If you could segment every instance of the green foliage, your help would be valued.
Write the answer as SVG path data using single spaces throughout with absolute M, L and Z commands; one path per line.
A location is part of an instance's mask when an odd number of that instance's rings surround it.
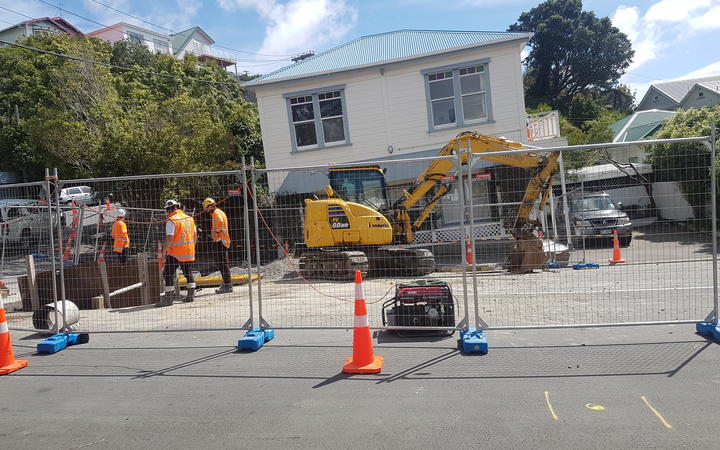
M 213 64 L 201 65 L 191 55 L 180 61 L 167 54 L 154 54 L 144 46 L 121 41 L 112 46 L 97 39 L 45 34 L 27 37 L 22 43 L 29 46 L 147 72 L 157 72 L 168 76 L 157 76 L 52 56 L 14 47 L 0 48 L 0 132 L 0 153 L 4 170 L 17 171 L 25 180 L 42 178 L 45 167 L 58 167 L 63 178 L 95 176 L 110 176 L 236 169 L 243 155 L 253 156 L 262 164 L 263 154 L 256 104 L 246 103 L 243 90 L 236 84 L 209 84 L 196 80 L 210 80 L 226 83 L 235 82 L 225 70 Z M 17 121 L 14 112 L 15 105 L 18 110 Z
M 699 143 L 672 144 L 654 145 L 648 151 L 649 160 L 653 165 L 656 181 L 677 181 L 680 189 L 688 203 L 694 208 L 696 217 L 705 217 L 704 208 L 707 202 L 710 191 L 710 168 L 711 156 L 706 146 Z M 720 105 L 711 108 L 691 109 L 680 111 L 666 121 L 661 129 L 656 135 L 657 139 L 703 136 L 711 136 L 711 127 L 713 122 L 720 123 Z
M 508 31 L 523 31 L 535 33 L 529 42 L 531 50 L 525 62 L 527 70 L 526 79 L 527 103 L 533 105 L 545 102 L 566 113 L 575 96 L 583 92 L 606 93 L 616 88 L 616 83 L 629 65 L 634 53 L 626 36 L 613 26 L 609 17 L 598 18 L 593 12 L 583 11 L 581 0 L 548 0 L 527 12 L 523 12 L 516 23 L 509 26 Z
M 598 118 L 581 121 L 571 121 L 565 118 L 561 118 L 561 135 L 567 137 L 569 145 L 578 145 L 611 142 L 614 135 L 609 126 L 622 118 L 625 114 L 617 111 L 601 110 L 598 114 Z M 601 150 L 582 150 L 580 151 L 566 152 L 564 156 L 565 167 L 569 170 L 594 165 L 602 161 L 602 155 Z

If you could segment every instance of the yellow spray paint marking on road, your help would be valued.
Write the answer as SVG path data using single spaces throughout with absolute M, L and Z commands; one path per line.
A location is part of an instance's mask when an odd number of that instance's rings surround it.
M 589 403 L 585 405 L 586 407 L 586 408 L 597 411 L 602 411 L 606 409 L 604 406 L 596 404 Z
M 549 394 L 548 390 L 547 392 L 546 390 L 544 393 L 547 405 L 550 412 L 554 420 L 559 420 L 550 401 Z
M 644 396 L 639 397 L 641 398 L 646 405 L 658 418 L 666 428 L 671 429 L 673 428 L 671 424 L 654 408 Z

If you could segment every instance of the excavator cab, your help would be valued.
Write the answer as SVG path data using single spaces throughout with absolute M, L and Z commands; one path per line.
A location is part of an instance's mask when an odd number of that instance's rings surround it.
M 340 198 L 344 200 L 361 204 L 380 212 L 389 210 L 388 194 L 384 175 L 384 171 L 377 166 L 368 166 L 366 167 L 331 168 L 328 174 L 330 185 Z

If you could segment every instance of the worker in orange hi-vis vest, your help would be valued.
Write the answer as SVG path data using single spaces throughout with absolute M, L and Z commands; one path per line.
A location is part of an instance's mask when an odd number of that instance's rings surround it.
M 111 236 L 113 240 L 113 254 L 116 263 L 125 264 L 128 262 L 128 257 L 130 242 L 129 236 L 126 223 L 124 221 L 126 214 L 125 209 L 118 209 L 115 222 L 113 224 L 111 231 Z
M 165 288 L 159 306 L 170 306 L 176 298 L 174 290 L 174 284 L 177 268 L 180 267 L 187 281 L 187 295 L 182 301 L 187 302 L 193 302 L 196 286 L 192 270 L 192 263 L 195 259 L 196 228 L 194 219 L 183 212 L 179 203 L 175 200 L 167 200 L 164 207 L 168 217 L 165 228 L 165 241 L 163 251 L 165 255 L 165 265 L 163 273 Z
M 222 276 L 223 283 L 215 292 L 219 294 L 233 292 L 229 267 L 229 256 L 230 240 L 228 220 L 226 214 L 220 209 L 212 198 L 206 198 L 202 204 L 205 211 L 211 215 L 212 221 L 211 238 L 213 242 L 213 247 L 212 252 L 219 267 L 220 272 Z

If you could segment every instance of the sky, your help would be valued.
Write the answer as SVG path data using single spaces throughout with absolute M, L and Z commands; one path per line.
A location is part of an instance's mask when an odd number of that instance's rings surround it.
M 216 41 L 215 50 L 219 55 L 238 61 L 238 72 L 266 73 L 291 63 L 289 58 L 308 51 L 318 53 L 362 36 L 402 29 L 479 31 L 504 31 L 524 13 L 541 1 L 511 0 L 456 0 L 452 2 L 431 0 L 115 0 L 0 0 L 0 29 L 33 17 L 61 16 L 83 31 L 88 32 L 123 21 L 164 33 L 181 31 L 198 25 Z M 634 60 L 620 81 L 634 90 L 638 102 L 652 82 L 716 75 L 720 74 L 720 52 L 716 49 L 720 38 L 720 0 L 583 0 L 583 8 L 601 17 L 610 17 L 614 25 L 629 36 L 635 51 Z

